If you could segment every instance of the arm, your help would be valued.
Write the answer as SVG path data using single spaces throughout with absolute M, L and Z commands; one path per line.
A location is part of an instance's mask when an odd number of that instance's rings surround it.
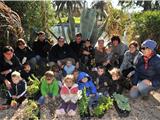
M 97 90 L 95 86 L 92 81 L 90 81 L 90 85 L 92 94 L 96 94 L 97 92 Z
M 47 91 L 45 79 L 42 79 L 41 83 L 42 81 L 41 88 L 41 92 L 42 96 L 46 97 L 47 95 Z
M 58 82 L 57 80 L 54 80 L 53 85 L 53 96 L 57 96 L 58 94 L 59 89 Z
M 21 81 L 23 82 L 21 86 L 20 85 L 21 89 L 20 87 L 21 90 L 20 91 L 21 93 L 16 97 L 19 98 L 21 97 L 26 93 L 27 89 L 27 84 L 25 80 Z
M 124 55 L 123 61 L 120 67 L 121 73 L 125 68 L 126 70 L 126 67 L 128 63 L 128 55 L 126 51 Z

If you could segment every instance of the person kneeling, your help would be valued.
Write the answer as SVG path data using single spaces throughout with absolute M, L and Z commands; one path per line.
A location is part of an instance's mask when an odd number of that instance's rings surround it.
M 47 71 L 42 79 L 41 84 L 41 92 L 42 96 L 40 97 L 38 101 L 39 105 L 41 105 L 42 108 L 44 104 L 47 103 L 48 103 L 48 102 L 51 97 L 54 101 L 55 100 L 55 96 L 58 96 L 59 86 L 58 87 L 58 82 L 54 77 L 54 73 L 51 71 Z

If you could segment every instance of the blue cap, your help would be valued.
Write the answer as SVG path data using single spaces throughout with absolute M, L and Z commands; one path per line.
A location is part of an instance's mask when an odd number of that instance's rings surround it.
M 148 39 L 146 40 L 142 43 L 143 48 L 144 47 L 146 47 L 152 50 L 153 51 L 155 51 L 155 49 L 157 46 L 157 45 L 156 41 L 149 39 Z

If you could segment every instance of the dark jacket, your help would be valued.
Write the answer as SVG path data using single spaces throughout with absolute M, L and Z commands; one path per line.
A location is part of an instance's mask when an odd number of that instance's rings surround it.
M 31 72 L 31 71 L 27 73 L 26 71 L 22 70 L 21 73 L 21 77 L 26 80 L 27 83 L 29 81 L 29 77 L 33 78 L 32 77 L 33 72 Z
M 33 48 L 32 48 L 35 54 L 36 55 L 40 55 L 40 57 L 45 58 L 46 58 L 48 54 L 51 47 L 50 43 L 46 40 L 45 40 L 42 42 L 38 40 L 39 41 L 35 41 L 33 44 Z
M 19 97 L 21 97 L 25 95 L 27 91 L 27 85 L 25 80 L 22 80 L 17 84 L 12 83 L 11 87 L 12 85 L 12 87 L 9 91 L 9 95 L 10 97 L 14 95 L 15 95 Z
M 0 73 L 6 70 L 10 70 L 9 69 L 12 71 L 8 74 L 7 75 L 7 76 L 0 74 L 0 80 L 2 81 L 6 80 L 6 79 L 10 81 L 11 79 L 11 73 L 16 70 L 17 71 L 21 70 L 22 68 L 22 67 L 21 63 L 20 63 L 18 58 L 14 55 L 12 59 L 11 60 L 11 64 L 6 62 L 4 59 L 4 56 L 2 55 L 0 55 Z
M 79 59 L 81 56 L 81 50 L 83 46 L 84 42 L 85 41 L 81 41 L 80 44 L 78 44 L 74 41 L 75 42 L 71 42 L 70 45 L 71 49 L 73 50 L 75 55 L 76 55 L 77 60 L 79 60 Z
M 49 53 L 49 61 L 52 61 L 57 62 L 57 60 L 60 60 L 66 58 L 75 58 L 75 56 L 72 50 L 68 44 L 64 44 L 64 46 L 60 47 L 57 43 L 54 47 L 53 45 Z
M 29 47 L 23 48 L 25 49 L 20 49 L 18 46 L 15 50 L 15 54 L 19 59 L 21 63 L 24 57 L 28 58 L 26 59 L 28 60 L 32 58 L 33 56 L 34 58 L 34 54 L 31 48 Z
M 91 63 L 91 61 L 94 57 L 94 48 L 90 46 L 91 47 L 86 48 L 88 47 L 83 47 L 81 50 L 81 56 L 80 59 L 81 57 L 81 61 L 83 64 L 90 65 Z M 83 54 L 84 51 L 90 52 L 90 54 L 88 55 Z
M 147 79 L 151 81 L 152 82 L 152 86 L 156 88 L 160 87 L 160 55 L 156 54 L 150 58 L 148 62 L 148 67 L 146 70 L 144 67 L 144 61 L 143 56 L 140 58 L 136 66 L 136 70 L 134 71 L 136 71 L 133 79 L 132 82 L 133 85 L 137 85 L 138 83 L 139 82 L 145 79 Z
M 89 96 L 91 94 L 95 94 L 96 95 L 97 94 L 97 90 L 93 82 L 91 77 L 86 73 L 84 72 L 80 72 L 78 78 L 77 77 L 78 85 L 79 89 L 82 90 L 85 88 L 86 88 L 86 95 Z M 85 83 L 81 81 L 84 77 L 85 78 L 86 76 L 88 79 L 89 80 Z

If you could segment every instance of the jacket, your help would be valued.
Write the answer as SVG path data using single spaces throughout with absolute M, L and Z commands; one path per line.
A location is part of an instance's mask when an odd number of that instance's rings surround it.
M 122 64 L 121 63 L 120 70 L 122 71 L 128 69 L 132 67 L 135 68 L 136 64 L 137 64 L 139 59 L 142 55 L 142 53 L 141 52 L 137 50 L 135 53 L 135 54 L 130 53 L 129 49 L 128 51 L 125 52 Z
M 42 42 L 38 40 L 39 41 L 35 41 L 33 44 L 33 48 L 32 48 L 35 54 L 35 55 L 39 55 L 40 57 L 45 58 L 47 57 L 51 47 L 50 43 L 46 40 L 45 40 Z
M 57 96 L 58 94 L 59 89 L 58 82 L 58 81 L 54 79 L 51 84 L 48 84 L 46 80 L 44 79 L 46 78 L 42 78 L 41 87 L 41 92 L 42 96 L 47 96 L 48 94 L 52 94 L 53 96 Z
M 25 80 L 21 80 L 18 84 L 14 84 L 14 83 L 11 84 L 11 88 L 8 92 L 10 97 L 13 97 L 11 96 L 15 95 L 19 98 L 25 95 L 27 91 L 27 84 Z
M 60 47 L 57 43 L 54 47 L 53 45 L 49 53 L 49 61 L 52 61 L 57 62 L 59 60 L 66 58 L 75 58 L 75 56 L 72 50 L 68 44 L 64 44 L 64 46 Z
M 145 79 L 147 79 L 151 81 L 152 82 L 152 86 L 156 88 L 160 87 L 160 55 L 156 54 L 150 58 L 148 62 L 148 67 L 146 70 L 144 67 L 144 61 L 143 56 L 140 58 L 136 66 L 134 78 L 133 77 L 132 83 L 133 85 L 137 85 L 138 83 L 139 82 Z
M 22 68 L 22 66 L 18 58 L 14 55 L 13 56 L 13 57 L 10 62 L 12 63 L 10 63 L 6 61 L 5 60 L 3 55 L 0 55 L 0 80 L 4 81 L 4 80 L 8 79 L 7 80 L 11 81 L 11 73 L 16 70 L 16 71 L 20 71 Z M 9 70 L 10 68 L 11 72 L 5 76 L 5 75 L 2 74 L 3 71 L 8 70 Z
M 96 95 L 97 94 L 97 90 L 93 82 L 91 77 L 86 73 L 84 72 L 80 72 L 78 78 L 77 77 L 78 82 L 79 90 L 84 90 L 82 89 L 86 88 L 86 95 L 89 96 L 91 94 L 95 94 Z M 80 81 L 84 78 L 87 77 L 88 79 L 88 81 L 84 83 L 85 82 Z
M 15 54 L 19 59 L 21 63 L 24 57 L 28 58 L 26 59 L 29 60 L 33 57 L 34 57 L 34 54 L 31 48 L 27 47 L 23 48 L 25 49 L 20 49 L 18 46 L 15 50 Z
M 78 86 L 79 85 L 75 84 L 70 88 L 69 88 L 64 84 L 61 88 L 60 94 L 62 99 L 66 102 L 72 101 L 70 102 L 76 103 L 78 99 Z

